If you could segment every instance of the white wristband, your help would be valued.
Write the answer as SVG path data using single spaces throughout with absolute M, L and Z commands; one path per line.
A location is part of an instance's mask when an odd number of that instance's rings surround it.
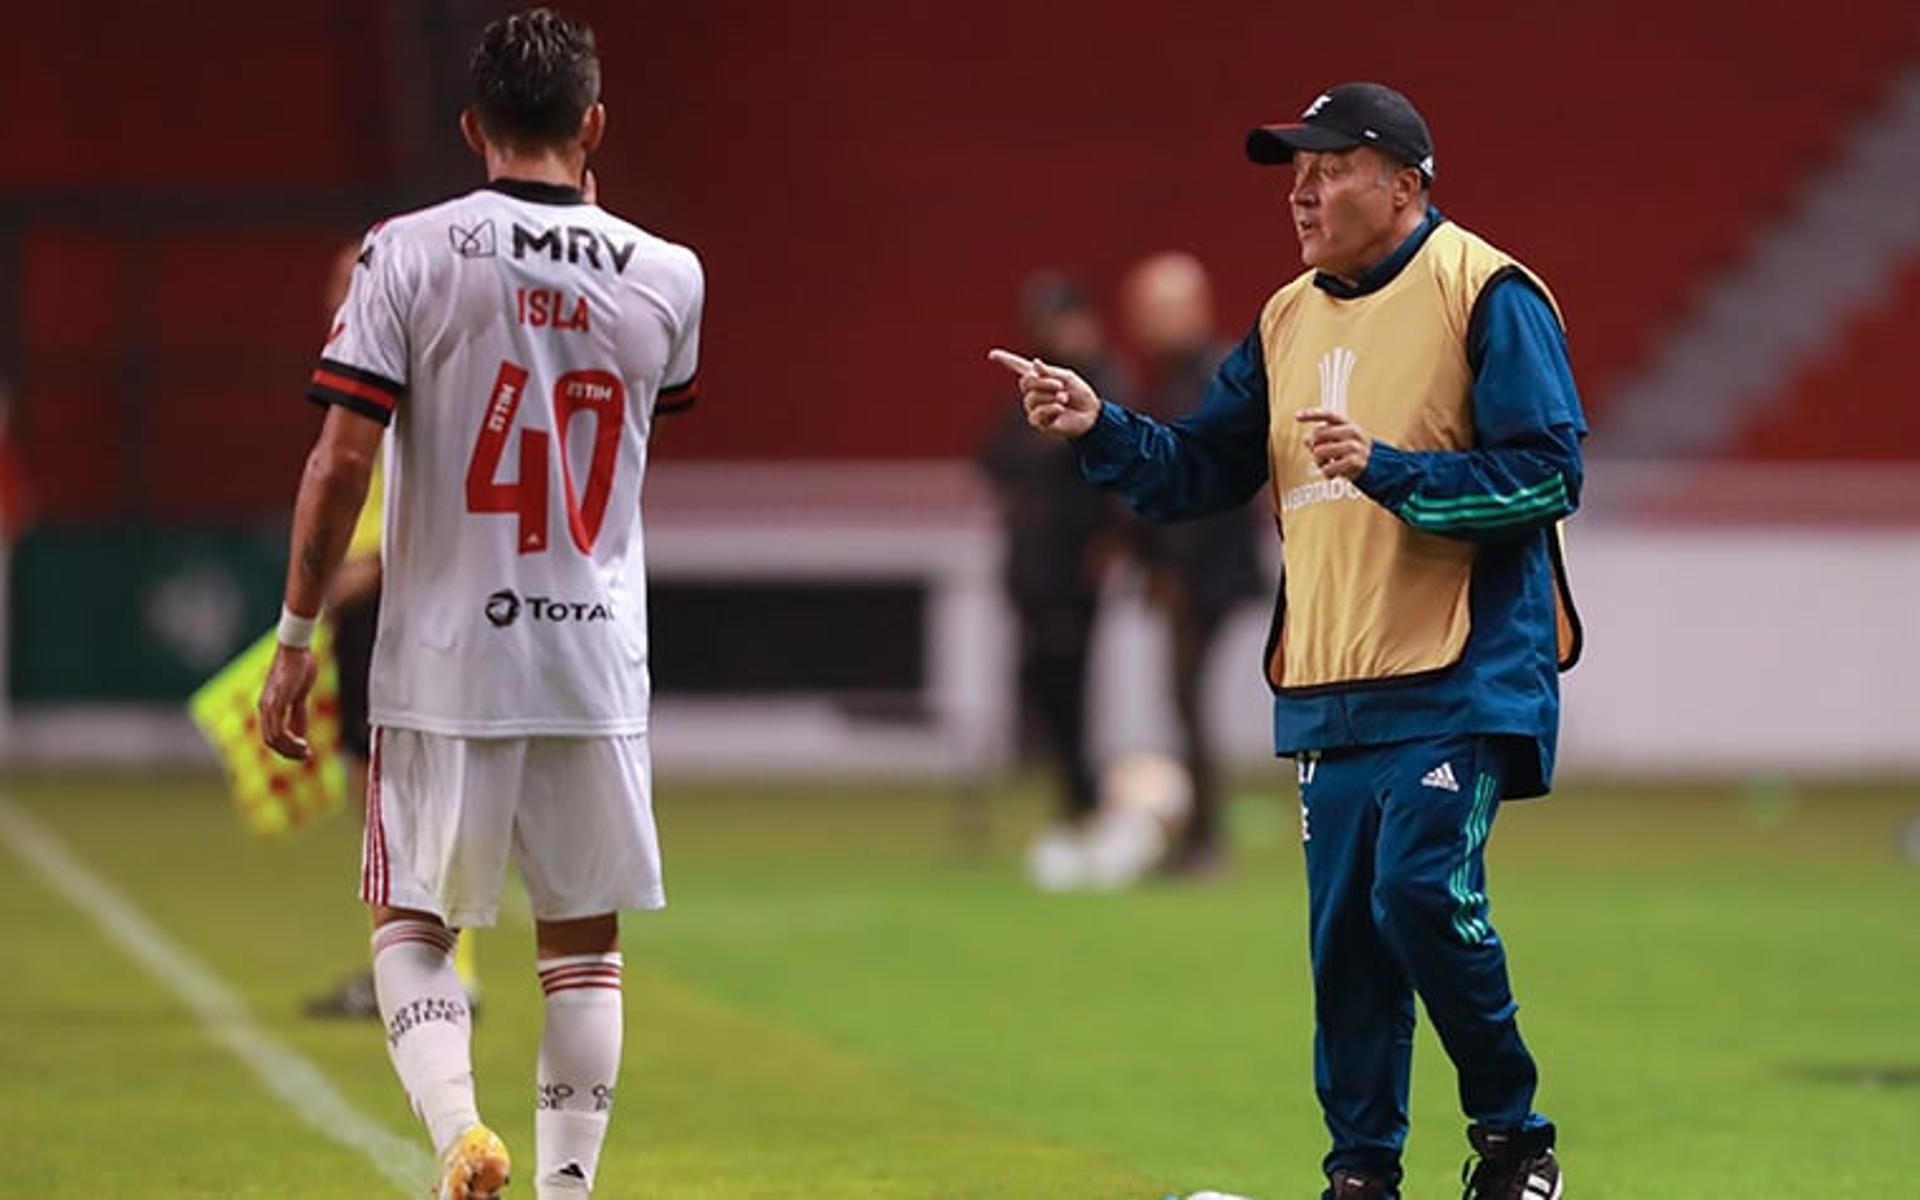
M 318 621 L 317 617 L 301 617 L 294 613 L 283 605 L 278 627 L 277 638 L 280 645 L 294 649 L 306 649 L 310 647 L 315 629 Z

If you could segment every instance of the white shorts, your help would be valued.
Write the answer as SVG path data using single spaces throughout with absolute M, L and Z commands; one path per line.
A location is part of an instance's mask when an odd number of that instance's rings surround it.
M 510 848 L 538 919 L 565 920 L 627 910 L 664 907 L 659 848 L 651 804 L 651 760 L 646 736 L 469 738 L 382 727 L 373 731 L 360 892 L 364 903 L 432 912 L 457 929 L 493 925 Z

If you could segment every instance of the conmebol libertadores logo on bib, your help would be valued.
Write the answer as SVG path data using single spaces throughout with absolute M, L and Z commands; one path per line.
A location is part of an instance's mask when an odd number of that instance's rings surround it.
M 1319 407 L 1345 417 L 1350 416 L 1350 383 L 1358 357 L 1349 347 L 1335 346 L 1323 354 L 1318 363 L 1320 390 Z M 1364 500 L 1365 496 L 1352 482 L 1344 478 L 1322 478 L 1286 489 L 1281 495 L 1280 504 L 1283 515 L 1313 504 L 1344 500 Z
M 1353 351 L 1343 346 L 1336 346 L 1326 352 L 1318 362 L 1321 397 L 1320 407 L 1345 417 L 1350 416 L 1349 397 L 1349 385 L 1357 357 Z

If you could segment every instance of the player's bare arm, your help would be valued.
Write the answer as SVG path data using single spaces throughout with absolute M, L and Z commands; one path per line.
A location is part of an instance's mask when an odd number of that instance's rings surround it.
M 989 360 L 1007 369 L 1017 377 L 1028 422 L 1032 427 L 1062 438 L 1078 437 L 1090 431 L 1099 415 L 1102 401 L 1085 380 L 1074 371 L 999 349 L 988 352 Z
M 384 427 L 372 419 L 338 406 L 330 408 L 320 436 L 307 461 L 296 501 L 292 549 L 284 600 L 285 610 L 295 623 L 315 620 L 344 557 L 358 513 L 365 501 Z M 258 703 L 262 740 L 283 757 L 304 761 L 311 753 L 306 737 L 306 701 L 317 671 L 309 648 L 289 643 L 283 621 L 283 636 Z
M 1365 471 L 1370 460 L 1372 440 L 1365 430 L 1349 417 L 1329 409 L 1316 408 L 1299 411 L 1295 416 L 1296 421 L 1314 427 L 1303 440 L 1320 471 L 1329 478 L 1357 479 Z

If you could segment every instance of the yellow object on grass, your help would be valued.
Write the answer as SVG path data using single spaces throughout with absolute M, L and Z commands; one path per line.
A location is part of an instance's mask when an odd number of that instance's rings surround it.
M 283 838 L 342 809 L 348 788 L 340 758 L 341 734 L 338 674 L 329 626 L 324 621 L 316 629 L 312 647 L 319 673 L 308 701 L 307 739 L 312 751 L 305 763 L 282 759 L 260 740 L 257 703 L 274 655 L 277 635 L 270 631 L 203 685 L 189 700 L 189 713 L 217 754 L 228 779 L 238 811 L 248 832 L 264 839 Z
M 345 556 L 348 561 L 364 558 L 376 558 L 380 555 L 384 517 L 384 464 L 377 458 L 370 479 L 368 493 L 356 520 Z
M 456 974 L 471 999 L 477 998 L 479 990 L 475 944 L 475 932 L 471 927 L 459 931 L 454 957 L 454 966 Z

